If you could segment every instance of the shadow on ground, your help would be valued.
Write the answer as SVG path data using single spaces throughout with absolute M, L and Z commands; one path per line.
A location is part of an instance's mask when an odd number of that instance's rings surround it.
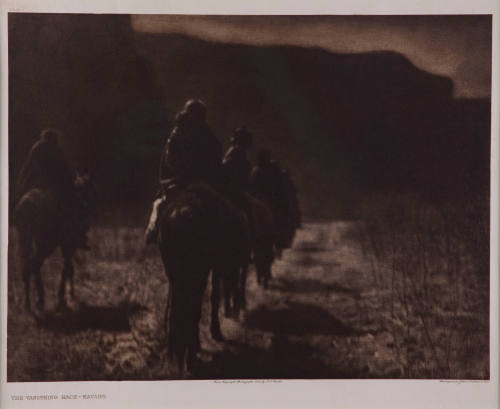
M 308 335 L 319 334 L 326 335 L 347 336 L 358 335 L 359 331 L 351 327 L 346 325 L 323 309 L 319 307 L 309 304 L 295 303 L 289 303 L 288 308 L 284 309 L 271 310 L 264 306 L 250 312 L 246 319 L 246 327 L 251 328 L 274 332 L 278 334 L 299 335 Z
M 321 352 L 304 339 L 315 335 L 348 337 L 361 334 L 359 330 L 346 325 L 323 309 L 314 305 L 294 302 L 290 302 L 282 309 L 271 309 L 265 306 L 249 312 L 244 325 L 249 329 L 270 333 L 270 346 L 262 347 L 251 346 L 247 343 L 226 340 L 224 349 L 213 354 L 209 360 L 202 360 L 192 374 L 193 378 L 200 379 L 354 379 L 370 377 L 369 367 L 362 368 L 331 365 L 331 359 L 337 362 L 343 362 L 342 357 L 335 354 L 346 353 L 338 350 L 333 345 L 330 349 L 332 356 L 328 357 L 324 356 L 325 351 Z
M 291 280 L 285 279 L 281 279 L 271 282 L 271 288 L 276 290 L 297 293 L 311 293 L 318 294 L 326 292 L 329 293 L 338 293 L 350 295 L 356 299 L 360 298 L 359 292 L 353 289 L 344 286 L 339 283 L 327 283 L 316 280 L 305 278 L 295 279 Z
M 193 377 L 197 379 L 326 379 L 356 379 L 369 377 L 368 367 L 362 370 L 351 370 L 328 367 L 320 360 L 311 346 L 300 342 L 293 342 L 283 335 L 277 334 L 273 336 L 272 343 L 269 349 L 260 349 L 236 342 L 229 342 L 226 349 L 214 354 L 210 362 L 201 362 L 193 373 Z
M 333 268 L 331 267 L 339 267 L 340 263 L 336 261 L 332 260 L 322 260 L 306 252 L 300 257 L 298 257 L 293 261 L 295 265 L 305 267 L 320 266 Z
M 312 253 L 321 253 L 329 251 L 331 251 L 331 249 L 313 244 L 305 244 L 303 245 L 299 245 L 293 248 L 295 252 Z
M 35 317 L 39 327 L 62 333 L 72 333 L 92 329 L 116 332 L 126 332 L 131 330 L 129 319 L 134 313 L 147 309 L 138 303 L 132 302 L 123 302 L 116 306 L 91 306 L 81 302 L 76 310 L 68 308 L 60 308 L 56 310 L 46 312 L 40 316 Z

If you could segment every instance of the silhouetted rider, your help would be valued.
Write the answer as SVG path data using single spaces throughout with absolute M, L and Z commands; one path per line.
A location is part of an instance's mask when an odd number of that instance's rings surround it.
M 251 185 L 253 194 L 267 204 L 271 210 L 276 226 L 278 236 L 276 245 L 279 256 L 285 245 L 283 238 L 283 233 L 287 227 L 288 217 L 288 199 L 284 188 L 282 171 L 277 162 L 271 159 L 269 150 L 260 150 L 258 157 L 258 163 L 252 171 L 251 178 Z
M 254 195 L 268 204 L 272 209 L 276 208 L 281 200 L 281 185 L 280 187 L 281 171 L 277 163 L 271 160 L 270 151 L 263 149 L 258 153 L 258 163 L 253 169 L 251 175 L 251 188 Z
M 231 139 L 231 145 L 225 155 L 223 161 L 223 174 L 225 183 L 231 188 L 237 190 L 247 191 L 249 188 L 251 169 L 251 165 L 247 157 L 247 153 L 252 145 L 252 135 L 244 126 L 235 130 Z
M 224 193 L 228 196 L 233 203 L 245 212 L 249 221 L 250 225 L 251 234 L 254 235 L 254 223 L 251 205 L 247 196 L 250 186 L 251 165 L 247 157 L 247 153 L 252 145 L 252 134 L 244 127 L 240 127 L 235 130 L 231 139 L 231 144 L 223 159 L 222 170 L 222 176 Z
M 155 201 L 146 232 L 146 243 L 152 243 L 156 241 L 158 228 L 157 223 L 160 207 L 168 198 L 169 192 L 192 183 L 201 183 L 216 184 L 220 178 L 221 161 L 222 151 L 221 145 L 206 123 L 206 106 L 201 100 L 188 100 L 182 111 L 177 115 L 174 128 L 168 138 L 162 157 L 160 167 L 160 182 L 161 186 L 160 193 Z
M 22 168 L 20 173 L 18 185 L 17 199 L 20 199 L 23 194 L 34 188 L 49 189 L 55 193 L 60 202 L 67 202 L 71 197 L 73 189 L 73 174 L 58 143 L 59 131 L 52 129 L 47 129 L 42 131 L 39 139 L 34 143 Z
M 206 124 L 206 107 L 204 103 L 198 100 L 189 100 L 182 111 L 177 115 L 174 128 L 168 138 L 160 166 L 160 181 L 167 189 L 172 184 L 179 184 L 183 185 L 195 182 L 215 183 L 218 178 L 220 170 L 222 151 L 220 143 Z
M 77 211 L 74 183 L 74 173 L 66 159 L 64 154 L 58 143 L 61 133 L 54 129 L 46 129 L 41 132 L 40 138 L 34 143 L 20 172 L 16 195 L 16 201 L 20 200 L 23 195 L 31 189 L 37 188 L 50 191 L 54 196 L 59 213 L 63 220 L 61 222 L 67 229 L 65 233 L 68 239 L 74 240 L 74 245 L 78 248 L 88 249 L 87 240 L 87 224 L 80 221 L 81 215 Z

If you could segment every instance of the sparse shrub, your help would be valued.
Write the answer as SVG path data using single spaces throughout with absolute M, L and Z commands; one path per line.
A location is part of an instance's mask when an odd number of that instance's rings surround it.
M 489 287 L 488 283 L 489 241 L 489 221 L 477 202 L 471 201 L 466 204 L 457 203 L 439 206 L 428 204 L 411 195 L 395 196 L 387 196 L 369 201 L 361 208 L 360 215 L 361 223 L 356 224 L 349 236 L 358 241 L 364 253 L 370 260 L 373 278 L 373 284 L 382 300 L 380 313 L 381 325 L 388 328 L 394 339 L 393 348 L 394 355 L 400 366 L 403 378 L 428 378 L 481 379 L 489 378 Z

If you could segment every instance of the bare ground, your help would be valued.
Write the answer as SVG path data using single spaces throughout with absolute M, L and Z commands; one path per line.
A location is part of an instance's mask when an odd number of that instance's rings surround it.
M 213 341 L 209 335 L 208 306 L 210 285 L 205 295 L 204 310 L 200 327 L 202 347 L 197 367 L 189 374 L 179 374 L 167 360 L 164 347 L 163 320 L 168 283 L 156 248 L 147 248 L 145 260 L 141 261 L 142 229 L 131 228 L 97 227 L 91 233 L 91 252 L 77 255 L 75 266 L 75 298 L 64 311 L 56 308 L 56 297 L 62 262 L 58 251 L 42 266 L 47 302 L 45 313 L 30 314 L 24 311 L 24 293 L 17 253 L 15 232 L 11 231 L 9 249 L 8 382 L 82 380 L 178 379 L 182 377 L 201 379 L 224 378 L 451 378 L 484 379 L 489 377 L 488 356 L 488 287 L 469 274 L 462 279 L 460 308 L 448 306 L 435 300 L 431 311 L 421 303 L 411 304 L 410 297 L 397 297 L 392 271 L 351 238 L 352 223 L 333 222 L 329 223 L 307 223 L 297 234 L 294 245 L 273 265 L 273 279 L 267 291 L 257 285 L 254 270 L 250 271 L 247 288 L 248 309 L 237 319 L 224 317 L 222 309 L 220 315 L 225 342 Z M 439 275 L 434 276 L 433 288 L 446 291 L 450 284 Z

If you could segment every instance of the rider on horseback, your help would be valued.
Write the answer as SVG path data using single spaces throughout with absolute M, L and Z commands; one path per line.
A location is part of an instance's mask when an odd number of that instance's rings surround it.
M 89 227 L 81 218 L 77 211 L 73 173 L 58 142 L 61 135 L 59 131 L 54 129 L 46 129 L 41 132 L 40 138 L 32 147 L 20 173 L 15 200 L 19 201 L 24 194 L 32 189 L 38 188 L 52 192 L 57 202 L 59 213 L 64 220 L 63 224 L 70 228 L 65 233 L 67 239 L 74 241 L 75 248 L 89 249 L 86 235 Z
M 279 165 L 275 160 L 271 160 L 270 152 L 264 149 L 259 152 L 258 159 L 258 165 L 252 170 L 251 179 L 251 185 L 253 194 L 258 198 L 266 203 L 272 211 L 277 231 L 277 241 L 276 245 L 278 256 L 281 254 L 281 249 L 288 247 L 284 240 L 284 232 L 288 226 L 288 209 L 289 205 L 283 181 L 283 173 Z
M 222 169 L 223 180 L 226 193 L 233 203 L 237 205 L 240 209 L 244 210 L 250 223 L 250 229 L 253 230 L 253 222 L 252 209 L 247 197 L 248 192 L 250 188 L 250 176 L 252 167 L 247 157 L 247 153 L 252 145 L 252 134 L 244 127 L 240 127 L 235 130 L 231 139 L 231 145 L 225 155 L 223 160 Z M 251 235 L 253 235 L 253 231 L 250 231 Z
M 205 183 L 212 184 L 216 183 L 220 176 L 221 154 L 221 145 L 206 123 L 206 106 L 201 100 L 188 100 L 182 111 L 177 115 L 174 128 L 168 138 L 162 157 L 160 167 L 160 180 L 161 188 L 158 196 L 154 202 L 152 211 L 146 232 L 146 243 L 152 243 L 156 242 L 158 231 L 157 222 L 160 208 L 166 200 L 168 194 L 182 187 L 192 183 Z
M 224 157 L 223 162 L 223 170 L 225 181 L 231 188 L 238 190 L 247 191 L 249 187 L 251 169 L 251 165 L 247 157 L 247 153 L 252 145 L 252 136 L 244 126 L 236 129 L 231 140 L 231 145 Z
M 270 152 L 265 149 L 261 149 L 258 155 L 258 164 L 253 169 L 251 175 L 251 183 L 252 191 L 254 195 L 268 204 L 273 210 L 275 207 L 278 200 L 279 188 L 279 176 L 281 172 L 277 166 L 276 162 L 271 160 Z

